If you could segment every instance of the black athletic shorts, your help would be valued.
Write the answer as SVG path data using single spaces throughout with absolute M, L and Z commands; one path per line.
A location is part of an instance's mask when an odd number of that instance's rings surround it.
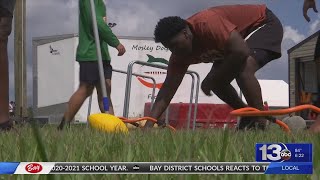
M 283 37 L 283 29 L 282 25 L 280 21 L 273 13 L 273 12 L 268 9 L 266 9 L 266 18 L 262 24 L 261 26 L 253 28 L 249 30 L 246 36 L 246 41 L 248 45 L 251 50 L 251 56 L 256 60 L 260 67 L 261 68 L 271 61 L 277 59 L 281 57 L 281 45 Z
M 80 68 L 79 77 L 81 82 L 89 83 L 90 84 L 95 85 L 100 83 L 99 70 L 98 62 L 96 61 L 87 61 L 83 62 L 79 62 Z M 112 67 L 110 63 L 110 61 L 103 61 L 104 74 L 105 78 L 106 79 L 110 79 L 111 81 L 112 75 Z

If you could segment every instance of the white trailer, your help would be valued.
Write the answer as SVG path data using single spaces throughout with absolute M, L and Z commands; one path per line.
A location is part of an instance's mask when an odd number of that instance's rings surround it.
M 49 117 L 49 121 L 53 123 L 60 120 L 66 108 L 67 103 L 72 94 L 77 90 L 79 83 L 79 66 L 75 58 L 78 41 L 78 36 L 73 34 L 33 38 L 33 87 L 34 97 L 33 101 L 34 107 L 34 115 Z M 120 41 L 125 46 L 127 51 L 124 56 L 117 56 L 117 50 L 111 47 L 109 49 L 112 58 L 111 63 L 114 69 L 127 71 L 128 64 L 132 61 L 137 60 L 162 64 L 168 62 L 171 52 L 160 44 L 154 42 L 153 38 L 129 37 L 119 37 Z M 142 78 L 133 77 L 132 82 L 131 96 L 129 113 L 129 117 L 139 117 L 143 116 L 145 103 L 150 102 L 152 89 L 149 85 L 152 81 Z M 112 91 L 111 96 L 115 111 L 115 115 L 122 116 L 124 104 L 126 75 L 114 72 L 112 78 Z M 157 83 L 156 95 L 166 75 L 166 71 L 146 66 L 136 65 L 132 72 L 154 77 Z M 191 80 L 190 76 L 185 76 L 182 83 L 172 101 L 177 102 L 189 103 L 191 87 Z M 195 71 L 199 73 L 201 82 L 205 78 L 211 67 L 211 64 L 199 64 L 190 66 L 189 70 Z M 75 117 L 75 122 L 86 122 L 87 118 L 89 97 Z M 225 104 L 217 96 L 207 97 L 200 90 L 199 97 L 199 103 Z M 96 92 L 94 92 L 93 97 L 91 113 L 99 113 Z M 232 84 L 240 95 L 240 91 L 235 81 Z M 266 97 L 267 100 L 272 97 Z

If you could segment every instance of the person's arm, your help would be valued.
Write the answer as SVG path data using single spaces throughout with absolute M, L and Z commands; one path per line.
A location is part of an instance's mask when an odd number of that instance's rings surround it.
M 174 63 L 170 64 L 169 65 L 166 78 L 158 94 L 151 110 L 151 117 L 158 120 L 169 104 L 176 92 L 181 83 L 188 68 L 188 65 L 181 65 L 173 64 Z M 144 128 L 148 128 L 152 127 L 155 123 L 149 121 L 145 124 Z
M 308 13 L 308 10 L 312 8 L 314 11 L 315 12 L 317 13 L 318 11 L 316 7 L 316 3 L 315 0 L 304 0 L 303 9 L 303 15 L 305 19 L 309 22 L 310 22 L 310 18 L 307 13 Z
M 98 3 L 101 2 L 96 0 L 95 1 L 96 19 L 97 21 L 98 31 L 100 39 L 105 42 L 112 47 L 116 48 L 119 52 L 119 56 L 120 55 L 124 54 L 125 50 L 123 46 L 115 35 L 112 31 L 110 27 L 106 24 L 105 19 L 104 21 L 105 14 L 104 14 L 98 10 L 98 6 L 103 5 Z M 81 0 L 79 6 L 80 4 L 81 13 L 85 13 L 82 15 L 85 15 L 87 20 L 92 27 L 92 21 L 91 8 L 90 1 L 88 0 Z

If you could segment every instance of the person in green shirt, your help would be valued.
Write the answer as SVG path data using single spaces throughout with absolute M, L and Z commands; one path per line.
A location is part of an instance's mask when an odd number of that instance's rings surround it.
M 59 130 L 63 129 L 65 123 L 71 121 L 82 105 L 86 98 L 90 96 L 95 88 L 97 89 L 98 101 L 101 112 L 104 112 L 99 74 L 98 60 L 92 21 L 90 1 L 88 0 L 79 0 L 79 8 L 80 12 L 79 17 L 79 42 L 76 54 L 76 60 L 79 62 L 80 68 L 79 76 L 80 80 L 80 84 L 78 89 L 70 98 L 67 109 L 58 128 Z M 100 40 L 102 59 L 103 60 L 104 74 L 106 81 L 107 97 L 108 95 L 110 103 L 109 112 L 110 114 L 114 114 L 111 98 L 111 87 L 112 67 L 110 63 L 111 59 L 108 49 L 108 45 L 118 50 L 118 56 L 122 56 L 126 51 L 124 46 L 119 41 L 110 28 L 106 23 L 106 7 L 103 0 L 94 0 L 95 6 L 97 23 Z

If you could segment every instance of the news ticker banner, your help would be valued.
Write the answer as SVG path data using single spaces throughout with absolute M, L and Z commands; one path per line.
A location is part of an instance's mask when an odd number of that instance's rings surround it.
M 278 143 L 257 143 L 255 148 L 256 150 L 256 162 L 104 162 L 106 163 L 100 162 L 47 162 L 0 162 L 0 174 L 313 174 L 312 151 L 313 153 L 312 144 L 300 143 L 290 144 Z
M 91 162 L 90 163 L 80 162 L 37 162 L 2 162 L 0 165 L 0 174 L 284 174 L 281 173 L 290 169 L 295 171 L 290 172 L 296 172 L 296 170 L 303 172 L 302 174 L 312 174 L 312 163 L 295 163 L 295 166 L 289 163 L 250 162 L 196 162 L 198 163 L 192 162 L 119 162 L 117 163 L 113 162 L 103 163 L 99 162 L 95 163 Z

